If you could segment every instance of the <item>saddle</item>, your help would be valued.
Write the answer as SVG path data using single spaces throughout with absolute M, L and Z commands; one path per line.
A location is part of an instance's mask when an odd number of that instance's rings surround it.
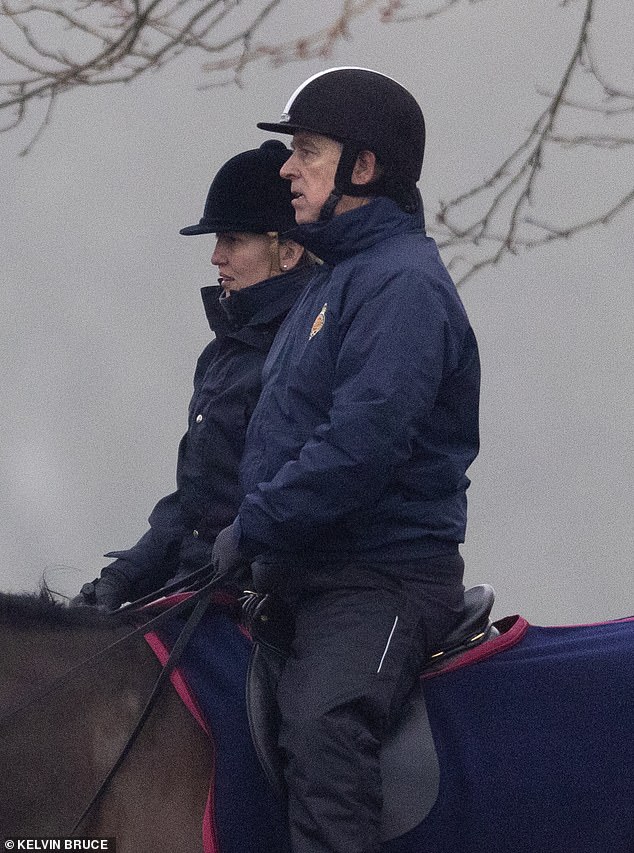
M 415 827 L 428 815 L 438 796 L 440 772 L 439 764 L 422 689 L 416 689 L 412 694 L 398 718 L 391 727 L 383 744 L 380 758 L 383 787 L 382 840 L 387 841 L 402 835 Z M 282 761 L 278 748 L 279 717 L 275 697 L 277 684 L 285 663 L 287 651 L 271 642 L 269 631 L 265 628 L 260 639 L 256 624 L 253 631 L 254 647 L 248 670 L 246 699 L 249 724 L 255 749 L 268 781 L 281 799 L 286 797 Z M 499 634 L 489 619 L 496 594 L 490 585 L 485 584 L 466 590 L 464 616 L 439 649 L 431 655 L 424 672 L 441 669 L 447 660 L 452 659 Z M 263 625 L 267 625 L 270 616 L 265 615 Z

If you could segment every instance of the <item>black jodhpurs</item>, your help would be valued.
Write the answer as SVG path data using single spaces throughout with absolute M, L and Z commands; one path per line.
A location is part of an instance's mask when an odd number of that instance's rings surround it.
M 461 579 L 447 591 L 447 603 L 426 596 L 425 586 L 412 580 L 310 590 L 295 606 L 295 640 L 278 686 L 278 700 L 281 717 L 280 746 L 284 755 L 289 801 L 289 818 L 293 853 L 378 853 L 380 849 L 380 820 L 382 800 L 379 758 L 382 739 L 389 723 L 416 682 L 424 660 L 459 617 L 463 591 Z

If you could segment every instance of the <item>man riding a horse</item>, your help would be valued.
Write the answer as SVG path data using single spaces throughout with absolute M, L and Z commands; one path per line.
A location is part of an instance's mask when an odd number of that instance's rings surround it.
M 465 536 L 467 470 L 478 451 L 479 358 L 474 334 L 454 285 L 425 229 L 418 187 L 426 131 L 421 109 L 411 94 L 393 79 L 367 69 L 341 68 L 319 73 L 300 86 L 289 100 L 280 123 L 260 123 L 261 129 L 293 135 L 292 154 L 280 171 L 290 184 L 297 223 L 293 238 L 325 262 L 279 331 L 263 370 L 263 391 L 249 426 L 241 472 L 246 497 L 233 524 L 220 533 L 213 548 L 217 578 L 244 590 L 250 560 L 255 591 L 282 599 L 291 612 L 295 632 L 291 652 L 281 676 L 277 696 L 281 716 L 280 745 L 284 760 L 293 853 L 377 853 L 380 849 L 381 782 L 379 756 L 386 730 L 416 681 L 423 662 L 460 618 L 463 606 L 463 561 L 458 549 Z

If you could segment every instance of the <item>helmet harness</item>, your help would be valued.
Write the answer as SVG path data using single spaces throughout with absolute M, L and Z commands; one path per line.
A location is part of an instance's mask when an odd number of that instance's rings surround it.
M 425 126 L 422 111 L 411 93 L 391 77 L 369 69 L 353 67 L 339 67 L 317 73 L 300 85 L 290 98 L 278 123 L 258 123 L 259 128 L 280 133 L 312 132 L 332 138 L 342 144 L 342 150 L 334 180 L 334 188 L 321 210 L 320 219 L 329 219 L 342 196 L 369 196 L 384 195 L 394 199 L 406 212 L 414 212 L 420 208 L 420 197 L 416 186 L 422 166 L 425 140 Z M 360 185 L 352 182 L 353 172 L 359 153 L 364 150 L 372 151 L 377 159 L 379 173 L 371 183 Z

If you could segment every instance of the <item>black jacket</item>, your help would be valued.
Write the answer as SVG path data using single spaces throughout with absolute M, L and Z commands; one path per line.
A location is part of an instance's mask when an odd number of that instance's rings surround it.
M 209 324 L 215 336 L 199 357 L 194 377 L 194 392 L 189 406 L 188 429 L 180 443 L 176 473 L 177 489 L 157 503 L 149 518 L 150 528 L 131 549 L 106 553 L 117 560 L 102 571 L 102 576 L 118 576 L 132 584 L 131 594 L 136 597 L 158 588 L 176 574 L 186 574 L 210 561 L 212 544 L 218 532 L 233 521 L 243 496 L 238 483 L 238 473 L 248 423 L 260 395 L 262 367 L 279 326 L 312 273 L 311 268 L 303 268 L 264 281 L 225 298 L 219 286 L 202 288 L 202 297 Z

